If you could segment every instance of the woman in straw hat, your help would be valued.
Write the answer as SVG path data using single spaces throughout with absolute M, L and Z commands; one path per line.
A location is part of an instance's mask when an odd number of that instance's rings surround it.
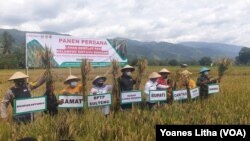
M 124 66 L 121 70 L 122 74 L 119 78 L 119 83 L 121 92 L 125 91 L 129 91 L 133 90 L 133 87 L 135 83 L 135 79 L 134 81 L 132 77 L 132 72 L 135 71 L 135 68 L 129 65 Z M 127 103 L 129 104 L 121 104 L 121 109 L 123 110 L 128 109 L 132 109 L 132 103 Z
M 170 79 L 169 76 L 171 73 L 168 69 L 164 68 L 160 70 L 159 73 L 161 76 L 158 80 L 157 78 L 157 82 L 159 85 L 157 87 L 158 90 L 167 90 L 168 94 L 167 102 L 170 103 L 171 103 L 172 99 L 171 101 L 172 97 L 172 94 L 173 80 Z
M 79 80 L 80 82 L 80 78 L 77 78 L 79 77 L 73 75 L 69 75 L 65 80 L 64 82 L 65 86 L 65 87 L 62 91 L 61 89 L 61 94 L 66 95 L 80 95 L 82 92 L 82 84 L 78 84 Z M 81 113 L 82 112 L 82 108 L 78 108 L 76 109 L 78 113 Z M 70 110 L 68 107 L 67 109 L 68 113 Z
M 161 77 L 161 75 L 156 72 L 152 72 L 149 76 L 149 80 L 146 82 L 144 89 L 144 93 L 146 94 L 146 98 L 147 104 L 150 110 L 155 104 L 155 102 L 150 102 L 149 99 L 149 91 L 152 90 L 157 90 L 158 82 L 157 84 L 157 79 Z
M 6 93 L 1 103 L 1 118 L 4 118 L 2 119 L 7 120 L 8 115 L 7 112 L 8 105 L 11 104 L 13 108 L 14 104 L 14 99 L 25 98 L 30 98 L 31 96 L 31 90 L 33 90 L 42 85 L 45 81 L 46 73 L 43 74 L 41 78 L 39 78 L 37 82 L 28 84 L 26 79 L 30 77 L 21 72 L 15 72 L 9 79 L 9 81 L 13 81 L 14 82 L 14 86 L 11 87 Z M 16 115 L 13 116 L 13 120 L 14 122 L 19 124 L 22 123 L 27 123 L 31 121 L 31 113 L 26 113 L 22 114 Z
M 103 76 L 96 76 L 92 82 L 93 86 L 91 89 L 91 92 L 89 92 L 93 95 L 102 94 L 107 93 L 112 91 L 112 86 L 110 85 L 106 85 L 105 82 L 107 78 Z M 103 106 L 103 109 L 102 109 L 105 116 L 106 118 L 109 115 L 110 111 L 110 107 L 108 104 L 107 106 Z
M 77 83 L 80 81 L 80 80 L 81 79 L 73 75 L 69 75 L 64 82 L 64 83 L 66 86 L 61 92 L 61 94 L 66 94 L 64 95 L 73 94 L 81 94 L 82 90 L 82 85 Z
M 200 88 L 200 95 L 202 99 L 207 98 L 208 96 L 208 84 L 211 84 L 216 83 L 220 81 L 220 78 L 212 79 L 209 78 L 209 73 L 210 69 L 206 67 L 202 67 L 200 70 L 200 75 L 197 80 L 197 86 L 201 87 Z

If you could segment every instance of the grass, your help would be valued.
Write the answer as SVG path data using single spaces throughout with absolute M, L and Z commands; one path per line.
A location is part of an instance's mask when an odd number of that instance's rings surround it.
M 250 74 L 249 67 L 233 67 L 226 72 L 220 85 L 220 93 L 212 95 L 206 100 L 202 102 L 198 100 L 190 103 L 174 103 L 171 105 L 166 105 L 150 111 L 147 109 L 141 109 L 137 107 L 132 111 L 118 112 L 113 119 L 113 113 L 107 118 L 104 117 L 100 108 L 86 109 L 83 114 L 78 114 L 73 111 L 68 113 L 60 109 L 58 115 L 52 118 L 41 113 L 35 113 L 35 121 L 31 124 L 19 126 L 12 124 L 10 118 L 8 123 L 0 121 L 0 140 L 10 141 L 29 136 L 35 137 L 41 141 L 65 139 L 84 140 L 92 141 L 97 140 L 125 140 L 123 141 L 143 140 L 148 141 L 155 140 L 155 131 L 154 126 L 157 124 L 250 124 L 250 86 Z M 17 70 L 0 70 L 0 99 L 12 84 L 6 80 Z M 53 71 L 56 88 L 55 93 L 59 94 L 60 91 L 63 87 L 63 81 L 68 75 L 68 69 L 54 69 Z M 88 92 L 91 87 L 91 80 L 97 75 L 104 74 L 109 68 L 101 68 L 91 71 L 87 85 Z M 162 67 L 148 67 L 145 74 L 143 75 L 141 87 L 142 91 L 149 74 L 154 71 L 159 71 Z M 193 73 L 192 79 L 196 80 L 199 74 L 199 67 L 189 67 L 188 70 Z M 29 72 L 31 80 L 36 80 L 42 70 L 31 70 Z M 41 95 L 44 93 L 45 89 L 44 85 L 33 92 L 33 95 Z M 80 77 L 81 72 L 79 68 L 72 69 L 72 74 Z M 217 68 L 212 68 L 210 75 L 216 77 L 217 75 Z M 180 67 L 165 67 L 174 73 Z M 112 84 L 111 73 L 107 75 L 107 83 Z M 9 105 L 9 113 L 11 113 L 11 108 Z M 136 74 L 134 71 L 134 78 Z

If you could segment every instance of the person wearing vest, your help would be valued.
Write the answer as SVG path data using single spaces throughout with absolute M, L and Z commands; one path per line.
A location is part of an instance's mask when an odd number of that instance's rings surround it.
M 133 89 L 134 83 L 135 85 L 135 79 L 134 81 L 132 77 L 132 73 L 135 69 L 135 68 L 129 65 L 124 66 L 121 70 L 122 74 L 119 78 L 118 81 L 119 79 L 120 90 L 121 92 L 128 91 L 132 91 Z M 132 103 L 127 103 L 129 104 L 121 104 L 121 109 L 123 110 L 128 109 L 132 109 Z
M 26 98 L 30 98 L 31 96 L 31 90 L 33 90 L 42 85 L 45 81 L 45 72 L 43 75 L 37 82 L 28 84 L 26 79 L 30 77 L 21 72 L 15 72 L 9 79 L 9 81 L 13 81 L 14 82 L 14 86 L 9 89 L 6 93 L 2 101 L 1 102 L 1 118 L 6 121 L 7 121 L 8 113 L 7 115 L 7 110 L 9 103 L 14 109 L 14 99 Z M 18 124 L 23 123 L 27 123 L 31 122 L 31 113 L 25 113 L 23 114 L 13 115 L 13 121 Z
M 103 76 L 96 76 L 92 82 L 93 86 L 90 91 L 90 95 L 95 95 L 108 93 L 112 91 L 112 87 L 113 86 L 104 84 L 107 78 Z M 102 109 L 104 116 L 107 117 L 109 115 L 110 111 L 110 106 L 108 105 L 104 106 L 103 105 Z

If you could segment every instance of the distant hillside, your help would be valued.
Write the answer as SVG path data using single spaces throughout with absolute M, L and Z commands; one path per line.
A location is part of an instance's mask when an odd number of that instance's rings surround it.
M 238 54 L 241 48 L 240 46 L 231 45 L 218 43 L 196 42 L 184 42 L 176 44 L 165 42 L 144 42 L 128 39 L 127 40 L 127 49 L 128 57 L 131 58 L 145 57 L 147 58 L 161 60 L 171 59 L 175 59 L 180 61 L 187 60 L 196 60 L 202 58 L 200 57 L 209 56 L 215 58 L 220 57 L 227 56 L 231 58 L 235 58 Z M 15 47 L 22 46 L 26 45 L 25 44 L 25 35 L 26 31 L 21 31 L 14 29 L 0 29 L 0 35 L 5 31 L 7 31 L 14 37 L 15 41 Z M 64 35 L 71 36 L 67 34 L 63 34 L 47 31 L 43 31 L 45 32 L 31 32 L 34 33 L 43 33 L 47 34 Z
M 182 42 L 178 44 L 182 45 L 187 46 L 195 48 L 200 49 L 204 52 L 208 52 L 213 54 L 210 54 L 213 56 L 218 54 L 219 55 L 223 55 L 231 57 L 233 57 L 233 58 L 238 55 L 239 52 L 242 47 L 243 46 L 239 46 L 228 44 L 216 43 L 200 42 Z

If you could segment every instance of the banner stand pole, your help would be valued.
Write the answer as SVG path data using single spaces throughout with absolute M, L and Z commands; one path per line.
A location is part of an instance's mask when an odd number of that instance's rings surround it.
M 72 72 L 71 74 L 72 70 L 71 72 L 71 67 L 69 67 L 69 73 L 71 76 Z

